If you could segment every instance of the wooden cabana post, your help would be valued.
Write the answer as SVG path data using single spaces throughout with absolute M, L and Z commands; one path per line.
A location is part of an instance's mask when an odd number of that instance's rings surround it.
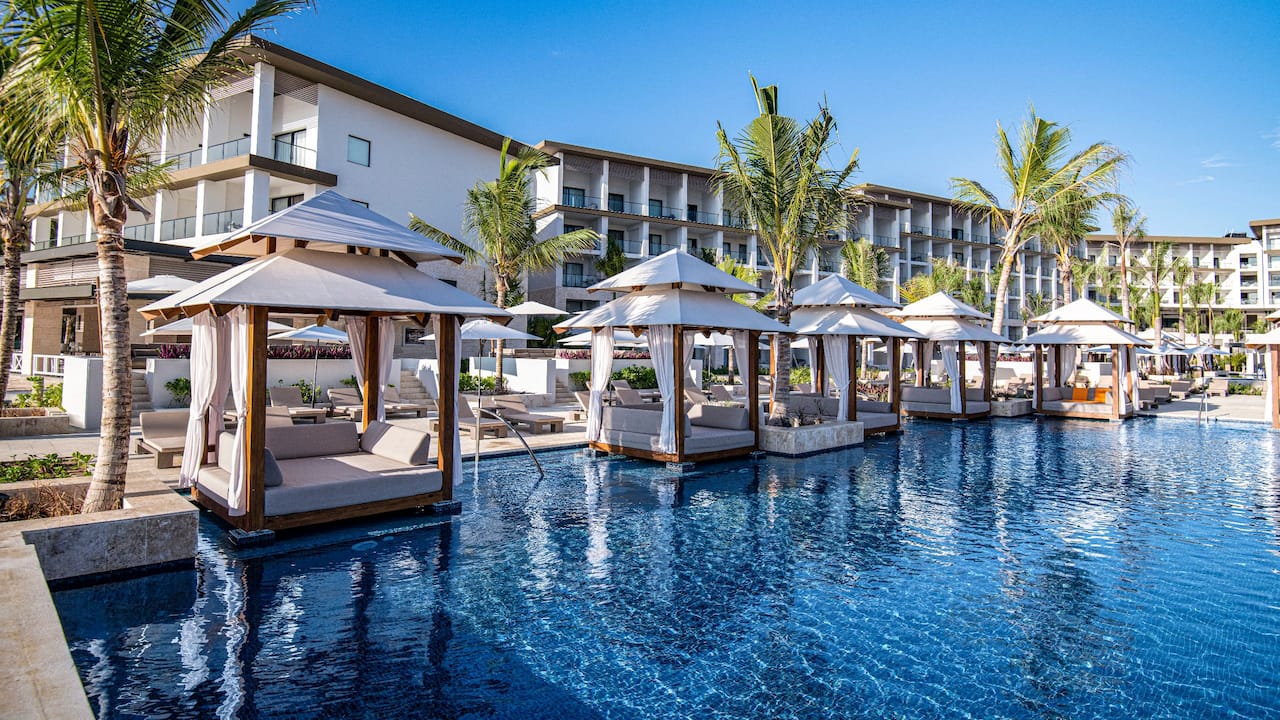
M 685 380 L 687 369 L 683 364 L 684 348 L 684 327 L 676 324 L 673 328 L 673 351 L 672 366 L 674 386 L 673 391 L 676 417 L 675 428 L 675 441 L 677 461 L 681 461 L 685 456 L 685 428 L 684 424 Z
M 248 348 L 249 356 L 246 391 L 245 446 L 245 457 L 247 502 L 245 515 L 241 516 L 244 530 L 254 531 L 262 529 L 265 523 L 265 416 L 267 404 L 267 324 L 268 308 L 259 306 L 251 306 L 247 308 L 248 314 Z
M 743 369 L 744 386 L 746 386 L 748 401 L 747 405 L 749 422 L 749 429 L 754 433 L 757 447 L 759 446 L 760 422 L 760 408 L 759 385 L 757 377 L 759 368 L 759 349 L 758 345 L 761 332 L 752 330 L 748 332 L 748 342 L 747 347 L 748 367 Z
M 858 343 L 858 336 L 849 336 L 847 357 L 849 384 L 846 390 L 848 394 L 848 420 L 857 421 L 857 401 Z
M 1120 384 L 1119 367 L 1119 363 L 1120 353 L 1125 352 L 1121 346 L 1117 345 L 1111 345 L 1112 373 L 1112 409 L 1113 419 L 1119 420 L 1120 416 L 1120 393 L 1123 391 Z
M 900 415 L 901 409 L 901 339 L 892 336 L 889 340 L 889 355 L 890 371 L 889 386 L 891 413 L 895 415 Z
M 380 371 L 380 329 L 381 323 L 379 318 L 371 316 L 367 318 L 364 351 L 364 364 L 365 370 L 362 390 L 363 396 L 363 409 L 361 421 L 361 431 L 366 430 L 370 422 L 376 421 L 381 403 Z
M 1045 347 L 1041 346 L 1033 346 L 1034 368 L 1035 410 L 1040 413 L 1043 409 L 1043 386 L 1042 382 L 1043 378 L 1043 368 Z
M 454 446 L 452 439 L 459 432 L 456 422 L 456 405 L 459 400 L 456 394 L 442 389 L 456 387 L 459 373 L 459 358 L 455 357 L 456 338 L 459 331 L 457 322 L 445 317 L 439 324 L 439 336 L 436 341 L 438 364 L 438 380 L 440 389 L 438 402 L 438 423 L 437 466 L 446 480 L 442 485 L 443 502 L 452 501 L 454 468 L 461 460 L 454 455 Z

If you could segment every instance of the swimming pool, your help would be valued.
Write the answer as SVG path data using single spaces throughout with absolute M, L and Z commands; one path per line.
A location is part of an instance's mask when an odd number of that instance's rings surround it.
M 203 527 L 198 568 L 56 593 L 57 606 L 93 706 L 101 717 L 449 717 L 659 718 L 962 717 L 1280 717 L 1280 436 L 1257 428 L 1140 419 L 1118 427 L 1085 422 L 1017 420 L 956 424 L 913 422 L 902 437 L 870 440 L 864 448 L 807 458 L 701 465 L 680 483 L 665 469 L 636 460 L 586 459 L 571 450 L 545 454 L 543 481 L 521 457 L 484 461 L 480 478 L 459 488 L 465 513 L 449 522 L 416 515 L 288 539 L 263 550 L 229 552 L 213 525 Z

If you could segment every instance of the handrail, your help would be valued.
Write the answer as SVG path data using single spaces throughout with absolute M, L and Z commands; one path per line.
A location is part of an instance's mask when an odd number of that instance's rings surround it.
M 487 415 L 502 422 L 520 441 L 533 461 L 539 473 L 540 478 L 545 476 L 542 466 L 520 432 L 505 419 L 492 410 L 481 407 L 477 407 L 477 411 L 480 416 Z M 475 454 L 475 466 L 478 473 L 479 453 L 479 438 L 482 433 L 477 429 L 476 434 L 477 438 Z

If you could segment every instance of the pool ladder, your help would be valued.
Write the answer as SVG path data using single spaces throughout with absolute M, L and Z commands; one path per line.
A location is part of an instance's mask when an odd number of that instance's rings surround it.
M 543 469 L 536 456 L 519 431 L 504 418 L 493 410 L 481 407 L 477 409 L 478 417 L 483 417 L 487 415 L 503 423 L 510 432 L 514 433 L 524 447 L 528 455 L 535 465 L 539 474 L 540 478 L 545 476 Z M 483 434 L 477 428 L 476 435 L 476 445 L 474 459 L 476 471 L 478 474 L 480 446 L 480 436 Z

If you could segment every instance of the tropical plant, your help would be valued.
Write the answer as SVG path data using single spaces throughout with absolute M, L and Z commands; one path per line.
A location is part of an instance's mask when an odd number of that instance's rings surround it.
M 1224 310 L 1216 319 L 1213 328 L 1214 333 L 1231 335 L 1234 339 L 1239 340 L 1244 332 L 1246 318 L 1242 310 L 1235 308 L 1229 308 Z
M 729 256 L 725 256 L 717 265 L 718 269 L 748 284 L 758 285 L 761 273 L 748 265 L 739 263 Z M 773 293 L 761 293 L 755 296 L 747 293 L 735 293 L 730 296 L 734 301 L 761 311 L 765 309 L 772 300 Z M 729 351 L 727 369 L 731 377 L 735 370 L 735 351 Z
M 703 247 L 697 250 L 696 256 L 704 262 L 713 266 L 717 264 L 717 255 L 716 251 L 710 248 Z
M 634 389 L 653 389 L 658 387 L 656 371 L 652 366 L 642 365 L 628 365 L 612 372 L 610 380 L 624 380 Z
M 966 284 L 966 274 L 964 269 L 949 258 L 933 258 L 930 273 L 919 273 L 900 285 L 899 291 L 903 300 L 909 303 L 918 301 L 936 293 L 959 294 Z
M 1270 325 L 1268 321 L 1265 317 L 1258 317 L 1255 321 L 1251 328 L 1251 332 L 1255 334 L 1264 334 L 1270 331 Z
M 1206 320 L 1203 326 L 1197 325 L 1213 335 L 1215 322 L 1213 306 L 1218 303 L 1221 289 L 1219 283 L 1212 279 L 1193 283 L 1188 290 L 1190 298 L 1194 306 L 1204 305 L 1206 312 Z M 1212 336 L 1208 344 L 1215 344 Z
M 1053 298 L 1037 292 L 1031 292 L 1024 297 L 1020 312 L 1024 324 L 1028 322 L 1033 318 L 1043 315 L 1051 311 L 1054 307 L 1054 303 Z
M 863 238 L 858 240 L 846 240 L 841 247 L 841 271 L 846 278 L 859 285 L 874 291 L 878 291 L 881 278 L 889 274 L 891 266 L 887 251 Z
M 1191 264 L 1184 261 L 1175 265 L 1172 271 L 1172 283 L 1177 292 L 1178 302 L 1179 332 L 1185 337 L 1186 332 L 1185 307 L 1188 289 L 1194 280 L 1194 272 Z
M 1016 147 L 1002 126 L 997 125 L 997 145 L 1000 176 L 1011 189 L 1004 208 L 996 195 L 976 180 L 952 177 L 953 197 L 972 214 L 986 220 L 1003 236 L 994 306 L 1000 310 L 995 315 L 992 330 L 999 335 L 1003 330 L 1011 274 L 1020 252 L 1029 240 L 1032 232 L 1044 219 L 1046 208 L 1068 208 L 1081 197 L 1092 197 L 1114 185 L 1116 172 L 1125 161 L 1125 155 L 1111 145 L 1096 143 L 1070 155 L 1071 133 L 1069 129 L 1038 117 L 1033 106 L 1022 125 Z
M 476 244 L 472 245 L 441 230 L 411 213 L 410 228 L 462 254 L 468 263 L 486 266 L 494 278 L 497 306 L 506 308 L 511 299 L 507 295 L 525 272 L 550 269 L 562 263 L 568 254 L 592 250 L 600 236 L 593 230 L 584 228 L 545 238 L 539 238 L 533 217 L 535 202 L 530 185 L 533 173 L 542 173 L 551 163 L 551 157 L 525 146 L 512 156 L 509 138 L 504 140 L 499 161 L 499 174 L 496 180 L 479 182 L 467 191 L 463 212 L 463 231 L 474 236 Z M 496 384 L 503 387 L 503 362 L 496 366 Z M 503 340 L 496 340 L 494 349 L 499 358 L 503 352 Z
M 1095 232 L 1100 228 L 1093 225 L 1094 217 L 1099 206 L 1111 194 L 1084 187 L 1078 188 L 1064 192 L 1045 205 L 1043 216 L 1033 230 L 1054 253 L 1062 292 L 1061 305 L 1072 302 L 1073 272 L 1077 266 L 1075 261 L 1080 259 L 1076 254 L 1087 234 Z
M 719 149 L 718 173 L 713 183 L 729 205 L 739 208 L 751 224 L 761 251 L 772 260 L 773 303 L 778 320 L 789 323 L 793 305 L 795 275 L 829 231 L 835 231 L 846 222 L 846 190 L 849 179 L 858 166 L 856 150 L 845 165 L 835 170 L 824 165 L 836 143 L 836 122 L 825 105 L 820 105 L 817 116 L 806 124 L 778 113 L 778 92 L 776 86 L 760 87 L 754 77 L 750 78 L 759 113 L 732 141 L 720 123 L 716 124 Z M 770 423 L 786 423 L 790 387 L 788 373 L 792 360 L 789 336 L 781 333 L 774 335 L 774 371 Z
M 986 273 L 978 273 L 964 281 L 959 292 L 959 300 L 985 313 L 991 314 L 995 308 L 989 298 L 988 290 L 990 275 Z
M 1138 209 L 1123 199 L 1113 207 L 1112 220 L 1114 239 L 1110 244 L 1114 246 L 1118 253 L 1118 262 L 1117 266 L 1122 313 L 1126 318 L 1135 319 L 1132 314 L 1132 300 L 1130 287 L 1129 268 L 1130 253 L 1133 245 L 1143 240 L 1146 236 L 1146 217 L 1140 213 Z
M 1163 333 L 1161 306 L 1164 284 L 1173 277 L 1178 267 L 1185 264 L 1185 259 L 1173 257 L 1173 243 L 1169 241 L 1154 242 L 1141 256 L 1135 259 L 1134 271 L 1142 280 L 1150 295 L 1147 309 L 1150 313 L 1150 327 L 1154 329 L 1156 342 L 1159 343 Z
M 135 199 L 142 188 L 154 188 L 159 179 L 145 152 L 155 145 L 163 126 L 186 127 L 199 124 L 214 88 L 248 67 L 237 54 L 237 38 L 261 28 L 273 19 L 309 4 L 301 0 L 257 0 L 235 17 L 221 0 L 10 0 L 7 33 L 20 45 L 20 58 L 3 91 L 52 110 L 46 119 L 65 131 L 72 165 L 65 170 L 84 189 L 84 201 L 97 231 L 98 286 L 103 360 L 103 408 L 97 465 L 82 510 L 88 513 L 121 506 L 129 448 L 131 415 L 131 359 L 122 231 L 130 212 L 147 212 Z
M 304 379 L 299 379 L 290 385 L 298 388 L 302 402 L 309 405 L 312 404 L 320 399 L 320 387 Z
M 607 242 L 604 255 L 595 262 L 595 269 L 601 278 L 607 278 L 622 272 L 626 267 L 626 257 L 623 247 L 616 239 L 610 238 Z
M 164 386 L 171 396 L 175 407 L 187 407 L 190 405 L 191 393 L 191 382 L 190 378 L 184 377 L 179 377 L 167 381 Z

